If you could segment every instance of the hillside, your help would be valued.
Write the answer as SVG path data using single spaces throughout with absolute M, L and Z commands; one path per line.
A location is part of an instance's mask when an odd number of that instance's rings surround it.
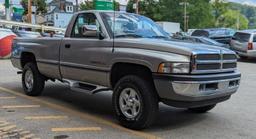
M 230 9 L 237 10 L 239 11 L 248 18 L 249 22 L 249 28 L 256 28 L 256 7 L 254 6 L 244 5 L 236 3 L 230 2 L 230 6 L 229 4 Z

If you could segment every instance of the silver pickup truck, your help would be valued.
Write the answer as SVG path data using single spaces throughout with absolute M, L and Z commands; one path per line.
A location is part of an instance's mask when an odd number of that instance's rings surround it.
M 238 90 L 241 75 L 237 69 L 237 58 L 235 53 L 227 49 L 208 45 L 179 42 L 171 40 L 166 33 L 158 25 L 148 18 L 136 14 L 107 11 L 87 11 L 76 13 L 69 24 L 64 38 L 39 38 L 35 39 L 23 38 L 14 40 L 12 51 L 12 65 L 22 71 L 22 83 L 24 90 L 27 95 L 34 96 L 40 95 L 47 80 L 58 80 L 64 83 L 68 83 L 72 90 L 94 94 L 100 92 L 109 92 L 106 90 L 113 90 L 112 100 L 115 113 L 121 125 L 133 129 L 142 129 L 147 127 L 152 124 L 157 115 L 159 102 L 162 102 L 168 105 L 181 108 L 186 108 L 192 111 L 201 113 L 206 112 L 214 108 L 216 104 L 229 99 L 231 95 Z

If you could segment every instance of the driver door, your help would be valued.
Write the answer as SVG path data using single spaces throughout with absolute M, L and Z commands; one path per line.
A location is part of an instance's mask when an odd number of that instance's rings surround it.
M 66 79 L 73 80 L 95 84 L 103 85 L 103 86 L 107 85 L 107 80 L 108 80 L 107 76 L 111 68 L 107 65 L 109 55 L 111 55 L 112 51 L 113 42 L 106 38 L 102 40 L 99 39 L 98 35 L 92 36 L 94 35 L 85 36 L 83 30 L 84 25 L 92 26 L 96 26 L 99 32 L 100 25 L 95 14 L 93 13 L 82 13 L 78 15 L 76 20 L 74 24 L 70 38 L 64 38 L 60 50 L 60 69 L 62 76 L 62 78 Z M 97 34 L 99 33 L 94 33 Z

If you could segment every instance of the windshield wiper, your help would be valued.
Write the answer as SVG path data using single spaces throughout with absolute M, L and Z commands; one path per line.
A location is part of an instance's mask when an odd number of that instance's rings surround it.
M 150 36 L 150 38 L 166 38 L 166 39 L 170 37 L 164 36 Z
M 123 38 L 127 37 L 140 38 L 144 37 L 143 36 L 136 34 L 122 34 L 120 35 L 116 35 L 115 38 L 120 38 L 125 37 Z

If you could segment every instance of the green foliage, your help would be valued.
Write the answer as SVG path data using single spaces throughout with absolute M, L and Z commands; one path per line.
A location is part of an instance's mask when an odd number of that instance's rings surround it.
M 246 29 L 248 28 L 248 24 L 249 22 L 247 18 L 238 11 L 232 10 L 228 10 L 228 11 L 220 16 L 219 17 L 217 20 L 216 25 L 218 27 L 227 27 L 237 29 Z
M 225 0 L 214 0 L 211 5 L 212 7 L 213 15 L 215 18 L 215 20 L 219 18 L 223 13 L 227 12 L 229 6 L 229 2 L 228 4 Z
M 90 1 L 85 1 L 81 3 L 80 6 L 80 10 L 90 10 L 94 9 L 94 3 Z
M 183 26 L 184 22 L 184 6 L 180 4 L 183 1 L 179 0 L 158 0 L 160 1 L 152 0 L 143 0 L 145 1 L 140 1 L 139 6 L 140 15 L 141 14 L 146 16 L 156 21 L 165 21 L 178 22 L 182 24 Z M 212 27 L 214 24 L 213 16 L 211 10 L 211 6 L 209 2 L 211 0 L 188 0 L 189 4 L 187 10 L 189 22 L 188 23 L 190 28 L 195 28 Z M 127 7 L 127 11 L 130 12 L 135 12 L 133 8 L 133 4 L 135 3 L 135 0 L 130 0 Z
M 32 0 L 32 5 L 37 6 L 37 13 L 41 12 L 42 13 L 46 13 L 47 12 L 46 5 L 46 0 Z M 28 0 L 21 0 L 21 2 L 20 2 L 25 11 L 24 14 L 27 14 L 28 10 Z
M 203 28 L 220 27 L 237 28 L 238 18 L 239 16 L 240 29 L 245 29 L 249 27 L 256 27 L 256 8 L 251 6 L 242 5 L 240 4 L 227 2 L 227 0 L 139 0 L 139 14 L 146 16 L 156 21 L 165 21 L 176 22 L 181 23 L 181 27 L 183 28 L 184 20 L 184 6 L 180 3 L 185 1 L 189 3 L 187 7 L 188 23 L 189 28 Z M 135 13 L 135 9 L 133 9 L 133 5 L 137 0 L 129 0 L 127 7 L 127 12 Z M 79 6 L 83 8 L 80 9 L 92 9 L 89 7 L 94 7 L 87 3 L 87 8 L 83 5 Z
M 188 7 L 189 23 L 189 27 L 192 28 L 207 28 L 214 27 L 214 17 L 212 13 L 212 8 L 210 3 L 208 2 L 211 0 L 190 0 L 190 5 Z
M 249 21 L 249 28 L 256 28 L 256 7 L 247 5 L 243 5 L 235 3 L 230 3 L 229 8 L 229 9 L 241 11 L 239 12 L 246 16 Z

